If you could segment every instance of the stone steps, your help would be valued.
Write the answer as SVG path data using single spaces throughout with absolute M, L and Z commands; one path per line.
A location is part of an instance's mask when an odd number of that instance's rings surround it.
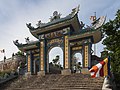
M 19 88 L 11 89 L 12 90 L 101 90 L 101 88 L 94 88 L 82 87 L 74 87 L 68 88 L 64 87 L 66 88 L 46 88 L 42 89 L 38 88 Z M 9 89 L 9 90 L 10 90 L 10 89 Z
M 23 77 L 19 77 L 19 78 L 15 80 L 8 84 L 10 85 L 7 85 L 6 83 L 6 89 L 3 90 L 100 90 L 102 89 L 103 79 L 104 78 L 91 78 L 90 75 L 76 74 L 67 75 L 63 76 L 65 75 L 55 74 L 51 74 L 49 75 L 45 75 L 44 77 L 32 76 L 28 78 Z M 2 90 L 1 88 L 0 90 Z
M 14 89 L 11 89 L 12 90 L 100 90 L 102 89 L 92 88 L 93 89 L 89 88 L 59 88 L 47 89 L 49 88 L 45 89 L 41 89 L 37 88 L 39 89 L 33 88 L 18 88 Z M 9 89 L 9 90 L 10 90 L 10 89 Z

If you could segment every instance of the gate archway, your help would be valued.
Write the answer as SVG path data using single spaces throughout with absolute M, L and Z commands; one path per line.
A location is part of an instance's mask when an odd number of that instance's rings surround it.
M 60 63 L 60 64 L 63 68 L 63 50 L 59 47 L 53 47 L 49 52 L 49 63 L 52 62 L 53 58 L 54 60 L 56 56 L 59 56 L 59 60 L 58 63 Z
M 79 73 L 79 68 L 83 68 L 84 66 L 84 56 L 82 50 L 83 49 L 80 49 L 72 52 L 72 56 L 71 59 L 72 57 L 71 62 L 71 69 L 73 73 L 74 71 L 74 67 L 76 67 L 76 69 Z
M 63 61 L 64 63 L 63 59 L 64 55 L 63 57 L 63 49 L 61 47 L 57 46 L 53 47 L 52 46 L 49 50 L 48 48 L 47 59 L 47 68 L 46 66 L 47 70 L 47 73 L 61 73 L 62 67 L 63 69 L 63 63 L 64 65 Z
M 78 52 L 74 54 L 73 57 L 74 59 L 75 57 L 76 63 L 75 61 L 76 64 L 80 63 L 82 68 L 83 66 L 83 57 L 81 53 L 79 52 Z
M 63 43 L 59 43 L 64 41 L 62 40 L 64 39 L 53 39 L 49 41 L 48 42 L 48 43 L 52 41 L 54 41 L 52 43 L 47 45 L 47 52 L 46 67 L 46 72 L 49 73 L 57 73 L 58 70 L 59 74 L 63 68 L 64 62 L 64 53 L 63 49 L 64 51 Z M 56 61 L 56 60 L 58 59 L 58 61 L 57 62 L 53 62 Z M 61 42 L 58 42 L 59 41 Z

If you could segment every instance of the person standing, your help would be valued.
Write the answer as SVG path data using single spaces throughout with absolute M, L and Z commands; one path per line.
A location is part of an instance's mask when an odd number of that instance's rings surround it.
M 81 72 L 81 68 L 82 70 L 81 63 L 82 62 L 78 62 L 77 69 L 78 67 L 80 74 Z
M 76 65 L 73 66 L 74 73 L 76 73 Z

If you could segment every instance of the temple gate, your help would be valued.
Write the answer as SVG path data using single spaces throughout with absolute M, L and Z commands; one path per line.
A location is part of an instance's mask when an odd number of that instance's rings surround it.
M 72 9 L 72 11 L 70 14 L 63 18 L 59 17 L 62 16 L 56 10 L 53 14 L 50 19 L 50 22 L 46 23 L 42 23 L 40 19 L 40 21 L 38 21 L 37 28 L 35 28 L 30 24 L 32 23 L 26 24 L 30 31 L 32 35 L 36 37 L 39 40 L 37 41 L 30 41 L 29 38 L 26 38 L 26 44 L 21 44 L 17 41 L 19 40 L 14 41 L 14 44 L 22 51 L 26 53 L 27 67 L 27 74 L 32 74 L 45 75 L 45 73 L 49 73 L 49 53 L 52 48 L 56 47 L 60 47 L 63 51 L 63 70 L 60 72 L 63 74 L 70 74 L 72 71 L 73 66 L 72 61 L 73 63 L 73 57 L 76 52 L 80 52 L 82 56 L 82 73 L 88 73 L 88 68 L 92 67 L 91 66 L 91 58 L 92 52 L 91 54 L 92 48 L 92 44 L 94 44 L 100 41 L 102 37 L 101 31 L 98 28 L 104 23 L 105 17 L 100 18 L 100 21 L 102 18 L 102 22 L 96 23 L 95 23 L 90 27 L 85 27 L 82 21 L 80 23 L 77 14 L 79 10 L 79 7 L 75 7 L 77 8 Z

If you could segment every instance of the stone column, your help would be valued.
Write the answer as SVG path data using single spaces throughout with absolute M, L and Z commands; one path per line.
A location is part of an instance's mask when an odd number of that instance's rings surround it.
M 25 73 L 25 76 L 30 76 L 31 74 L 31 63 L 30 54 L 27 54 L 26 58 L 27 60 L 27 73 Z
M 87 44 L 85 45 L 84 46 L 84 62 L 82 72 L 84 74 L 88 74 L 89 73 L 88 69 L 89 63 L 89 45 Z
M 67 34 L 64 38 L 64 70 L 62 70 L 62 74 L 64 75 L 68 75 L 71 74 L 70 65 L 70 61 L 69 52 L 70 54 L 69 48 L 70 50 L 69 45 L 68 37 Z
M 89 46 L 87 45 L 85 45 L 84 50 L 84 67 L 87 68 L 88 68 L 88 59 L 89 59 L 88 55 L 90 54 L 88 54 Z
M 92 43 L 89 43 L 88 47 L 89 45 L 88 52 L 88 67 L 90 70 L 91 66 L 91 54 L 92 56 L 91 52 L 92 48 Z
M 44 67 L 45 63 L 45 56 L 44 58 L 45 52 L 45 43 L 46 42 L 42 41 L 40 43 L 40 72 L 39 70 L 38 75 L 43 76 L 45 75 L 45 65 Z

